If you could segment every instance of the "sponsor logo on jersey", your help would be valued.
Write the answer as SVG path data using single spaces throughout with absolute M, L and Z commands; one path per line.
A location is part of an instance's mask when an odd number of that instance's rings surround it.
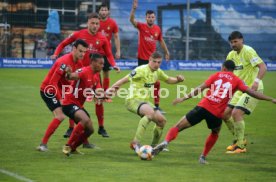
M 146 83 L 145 82 L 144 87 L 149 88 L 150 88 L 155 84 L 153 83 Z
M 238 65 L 240 66 L 236 66 L 235 69 L 236 70 L 243 70 L 243 65 Z

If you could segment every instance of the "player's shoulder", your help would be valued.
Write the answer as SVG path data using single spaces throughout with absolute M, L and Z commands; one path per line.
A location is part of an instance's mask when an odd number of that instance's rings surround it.
M 154 29 L 159 30 L 160 30 L 162 29 L 158 26 L 160 25 L 155 24 L 153 25 Z
M 247 45 L 243 45 L 243 48 L 247 51 L 255 51 L 254 48 L 250 47 L 252 46 Z
M 116 20 L 110 17 L 106 20 L 110 23 L 116 24 Z
M 104 36 L 101 32 L 97 32 L 96 38 L 97 37 L 99 39 L 103 40 L 107 40 L 106 36 Z

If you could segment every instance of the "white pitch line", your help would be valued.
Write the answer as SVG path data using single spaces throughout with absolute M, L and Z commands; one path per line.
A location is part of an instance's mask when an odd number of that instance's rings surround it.
M 23 176 L 21 176 L 15 173 L 5 170 L 0 168 L 0 172 L 7 175 L 17 179 L 21 181 L 28 182 L 32 182 L 34 181 Z

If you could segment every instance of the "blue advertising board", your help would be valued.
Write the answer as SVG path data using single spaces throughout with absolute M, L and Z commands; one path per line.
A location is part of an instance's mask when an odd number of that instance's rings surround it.
M 222 61 L 205 60 L 194 60 L 190 61 L 178 60 L 173 60 L 168 62 L 164 61 L 163 61 L 161 65 L 161 69 L 166 70 L 220 70 L 222 63 Z M 0 68 L 50 68 L 54 62 L 54 60 L 48 59 L 20 58 L 0 58 Z M 117 66 L 118 66 L 123 70 L 130 70 L 134 69 L 137 65 L 137 61 L 135 60 L 116 60 Z M 267 67 L 269 71 L 276 71 L 276 62 L 266 62 Z

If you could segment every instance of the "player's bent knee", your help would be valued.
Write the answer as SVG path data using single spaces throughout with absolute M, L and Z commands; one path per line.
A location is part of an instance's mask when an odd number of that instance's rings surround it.
M 63 121 L 66 117 L 64 114 L 60 114 L 55 117 L 55 118 L 59 120 L 59 121 Z

